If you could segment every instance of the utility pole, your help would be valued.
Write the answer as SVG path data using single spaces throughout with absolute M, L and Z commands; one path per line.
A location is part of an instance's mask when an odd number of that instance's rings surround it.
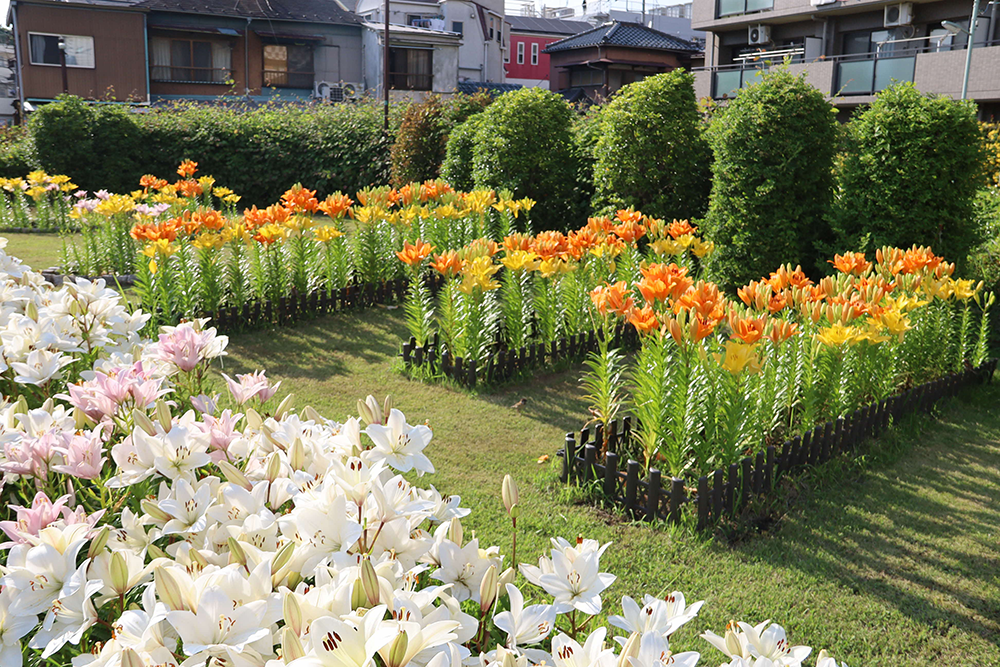
M 390 49 L 389 45 L 390 37 L 390 0 L 384 0 L 384 7 L 383 65 L 383 85 L 384 107 L 384 130 L 388 134 L 389 126 L 389 79 L 390 75 L 389 58 Z
M 60 36 L 58 40 L 58 45 L 60 57 L 60 63 L 63 91 L 64 95 L 69 93 L 68 80 L 68 75 L 65 48 L 66 50 L 65 37 Z
M 973 0 L 973 10 L 970 19 L 969 33 L 966 58 L 961 97 L 962 100 L 967 99 L 968 86 L 970 73 L 972 52 L 974 44 L 974 41 L 979 14 L 980 0 Z

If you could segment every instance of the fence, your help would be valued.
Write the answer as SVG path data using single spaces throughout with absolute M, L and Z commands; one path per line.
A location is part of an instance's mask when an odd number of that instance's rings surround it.
M 577 360 L 598 349 L 597 333 L 592 330 L 562 337 L 550 342 L 536 342 L 518 349 L 511 349 L 500 343 L 495 343 L 483 360 L 469 359 L 452 355 L 441 346 L 438 333 L 425 346 L 418 346 L 414 337 L 403 344 L 401 356 L 406 367 L 424 367 L 439 371 L 445 376 L 473 389 L 478 383 L 495 384 L 511 380 L 525 371 L 552 367 L 562 360 Z M 615 332 L 615 339 L 611 346 L 620 349 L 633 349 L 639 346 L 638 336 L 634 328 L 619 325 Z
M 875 437 L 891 423 L 916 412 L 929 412 L 935 401 L 955 395 L 964 386 L 990 381 L 997 366 L 997 359 L 992 359 L 978 368 L 965 370 L 922 385 L 859 409 L 851 414 L 820 425 L 783 443 L 780 447 L 770 446 L 729 466 L 697 479 L 663 478 L 659 469 L 651 468 L 646 479 L 640 479 L 641 463 L 629 459 L 622 470 L 618 446 L 628 438 L 632 429 L 631 417 L 612 421 L 606 430 L 604 424 L 597 424 L 591 441 L 591 430 L 583 428 L 578 435 L 568 432 L 564 448 L 556 453 L 563 459 L 561 481 L 600 482 L 604 496 L 620 507 L 629 518 L 651 521 L 663 519 L 679 524 L 683 506 L 693 504 L 696 508 L 698 530 L 705 529 L 727 516 L 733 517 L 755 496 L 771 493 L 782 475 L 830 460 L 834 456 L 855 450 L 866 438 Z

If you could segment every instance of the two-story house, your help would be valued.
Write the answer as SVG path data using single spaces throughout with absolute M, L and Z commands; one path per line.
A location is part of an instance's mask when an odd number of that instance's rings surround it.
M 737 94 L 762 69 L 790 59 L 792 72 L 805 72 L 807 80 L 827 95 L 836 106 L 846 112 L 874 99 L 873 95 L 897 81 L 913 82 L 920 91 L 959 97 L 963 86 L 972 4 L 950 0 L 914 0 L 910 2 L 888 2 L 880 0 L 694 0 L 692 26 L 707 33 L 705 69 L 695 73 L 697 95 L 724 99 Z M 1000 5 L 983 2 L 972 42 L 973 47 L 967 97 L 978 101 L 982 117 L 1000 117 Z
M 49 101 L 64 92 L 84 97 L 144 103 L 176 99 L 210 100 L 230 94 L 261 100 L 277 95 L 296 98 L 312 98 L 319 82 L 361 82 L 362 21 L 335 1 L 277 0 L 261 3 L 254 0 L 12 0 L 7 20 L 14 25 L 19 100 L 32 105 Z
M 520 84 L 527 87 L 535 87 L 550 88 L 550 69 L 549 54 L 544 52 L 545 47 L 552 43 L 591 29 L 592 25 L 583 21 L 527 16 L 508 15 L 506 19 L 510 27 L 510 47 L 505 66 L 507 82 Z

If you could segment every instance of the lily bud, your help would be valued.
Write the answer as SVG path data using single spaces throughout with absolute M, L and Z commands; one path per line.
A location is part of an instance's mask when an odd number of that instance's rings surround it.
M 393 401 L 391 395 L 387 395 L 383 403 L 383 416 L 387 416 L 390 414 L 393 407 Z
M 286 566 L 290 561 L 294 551 L 295 546 L 295 542 L 288 542 L 278 550 L 272 562 L 272 571 L 277 572 Z
M 165 523 L 171 520 L 172 516 L 159 508 L 156 502 L 148 499 L 143 499 L 140 503 L 141 509 L 152 518 L 157 521 Z
M 325 423 L 325 418 L 320 415 L 315 409 L 310 406 L 306 406 L 302 412 L 302 416 L 303 420 L 312 421 L 318 424 Z
M 387 667 L 402 667 L 405 663 L 408 644 L 408 637 L 406 631 L 400 631 L 396 638 L 393 642 L 391 646 L 387 663 Z
M 229 564 L 237 563 L 246 568 L 247 558 L 245 551 L 236 539 L 231 536 L 227 538 L 227 543 L 230 551 L 229 558 Z
M 140 428 L 148 435 L 152 436 L 156 435 L 156 429 L 154 424 L 150 418 L 144 412 L 137 409 L 133 409 L 132 416 L 134 425 Z
M 158 400 L 155 405 L 156 417 L 164 431 L 168 433 L 171 429 L 172 425 L 172 419 L 169 406 L 163 400 Z
M 447 538 L 461 548 L 463 540 L 463 528 L 460 519 L 456 517 L 450 520 Z
M 366 403 L 359 399 L 357 402 L 357 407 L 360 419 L 368 425 L 374 422 L 374 418 L 369 408 Z
M 369 609 L 379 604 L 380 598 L 380 588 L 377 574 L 370 560 L 366 557 L 361 564 L 361 579 L 364 592 L 367 598 Z
M 167 554 L 159 547 L 154 544 L 149 544 L 147 548 L 148 553 L 155 559 L 162 558 L 169 558 Z
M 727 624 L 727 628 L 725 636 L 725 645 L 729 654 L 735 656 L 740 656 L 744 658 L 750 658 L 749 654 L 746 654 L 745 650 L 733 628 L 738 627 L 735 621 L 731 621 Z
M 191 549 L 188 551 L 189 557 L 192 562 L 192 567 L 196 568 L 199 570 L 204 569 L 209 564 L 206 558 L 196 549 Z
M 123 555 L 118 550 L 111 555 L 109 571 L 110 571 L 111 587 L 118 595 L 122 595 L 128 591 L 129 587 L 128 583 L 129 575 L 127 564 Z
M 292 661 L 305 657 L 305 650 L 298 635 L 289 627 L 285 627 L 282 631 L 281 639 L 282 649 L 282 660 L 287 665 Z
M 14 410 L 12 410 L 12 414 L 27 414 L 29 409 L 27 401 L 22 393 L 14 404 Z
M 521 509 L 519 504 L 513 504 L 509 510 L 509 516 L 515 520 L 520 517 Z
M 498 571 L 496 565 L 490 565 L 481 582 L 480 589 L 480 610 L 483 615 L 492 606 L 497 596 L 498 588 Z
M 109 539 L 110 531 L 110 526 L 104 526 L 95 536 L 92 540 L 87 555 L 87 559 L 92 559 L 104 551 Z
M 517 485 L 513 478 L 508 474 L 504 476 L 502 484 L 502 501 L 509 515 L 512 507 L 519 502 L 519 495 Z
M 263 422 L 261 416 L 252 408 L 247 408 L 245 415 L 247 424 L 251 430 L 259 430 Z
M 275 413 L 275 418 L 279 420 L 283 419 L 286 414 L 290 411 L 294 402 L 294 394 L 288 394 L 280 403 Z
M 25 309 L 25 313 L 27 317 L 33 320 L 37 321 L 39 314 L 37 306 L 33 301 L 27 301 Z
M 626 641 L 618 658 L 617 667 L 630 667 L 631 663 L 629 659 L 638 657 L 639 652 L 641 635 L 637 632 L 633 632 Z
M 248 478 L 237 468 L 232 464 L 225 460 L 220 460 L 217 465 L 227 480 L 227 481 L 248 491 L 252 489 L 252 485 Z
M 273 452 L 268 459 L 266 471 L 266 477 L 268 481 L 272 483 L 280 476 L 281 470 L 281 461 L 279 455 L 275 452 Z
M 154 574 L 154 584 L 157 597 L 167 605 L 171 610 L 178 611 L 188 611 L 180 584 L 173 572 L 169 568 L 161 567 L 156 570 Z
M 303 614 L 301 606 L 296 595 L 292 593 L 287 593 L 284 599 L 283 606 L 283 617 L 287 627 L 296 635 L 300 635 L 303 629 Z
M 376 424 L 383 424 L 385 420 L 381 405 L 379 403 L 371 394 L 366 399 L 366 403 Z
M 273 431 L 266 423 L 262 423 L 259 430 L 267 442 L 279 450 L 285 451 L 286 447 L 279 441 L 274 438 Z
M 54 401 L 52 397 L 48 397 L 42 404 L 41 409 L 46 412 L 51 413 L 54 407 Z
M 299 572 L 293 572 L 288 575 L 286 581 L 289 589 L 294 590 L 303 580 Z
M 74 300 L 70 302 L 69 308 L 69 312 L 71 316 L 75 318 L 80 316 L 82 314 L 83 310 L 78 301 Z
M 498 579 L 498 591 L 501 592 L 506 591 L 506 586 L 509 584 L 513 584 L 516 578 L 517 571 L 512 567 L 508 567 L 503 573 L 501 573 Z
M 120 661 L 121 667 L 145 667 L 143 661 L 135 650 L 131 648 L 125 648 L 122 652 Z
M 515 654 L 511 651 L 498 647 L 497 652 L 497 657 L 501 658 L 501 651 L 503 654 L 502 659 L 497 661 L 502 663 L 502 667 L 517 667 L 517 660 Z
M 306 450 L 300 438 L 296 437 L 292 445 L 288 450 L 289 458 L 289 463 L 293 470 L 303 470 L 306 466 Z
M 367 602 L 367 597 L 365 593 L 361 579 L 357 578 L 352 586 L 351 601 L 351 608 L 356 610 L 366 606 Z
M 80 430 L 93 427 L 96 424 L 86 414 L 86 413 L 78 408 L 74 407 L 73 412 L 75 429 Z

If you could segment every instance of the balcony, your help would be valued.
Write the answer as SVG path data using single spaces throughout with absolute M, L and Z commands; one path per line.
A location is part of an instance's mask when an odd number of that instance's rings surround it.
M 719 18 L 738 15 L 754 13 L 773 9 L 774 4 L 774 0 L 718 0 L 717 9 L 717 15 Z

